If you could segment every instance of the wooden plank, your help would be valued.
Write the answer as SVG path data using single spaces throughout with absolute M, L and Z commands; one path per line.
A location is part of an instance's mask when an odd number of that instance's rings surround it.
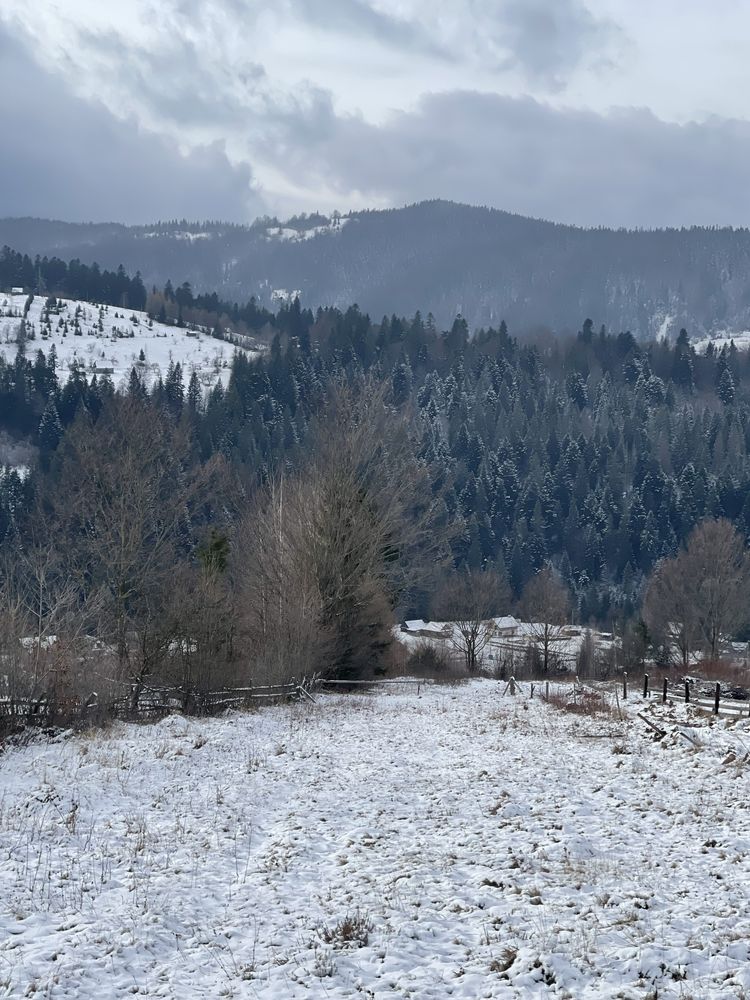
M 658 734 L 661 739 L 666 735 L 666 731 L 655 725 L 654 723 L 641 713 L 637 713 L 637 717 L 643 721 L 654 731 Z
M 323 680 L 319 681 L 319 685 L 330 686 L 378 686 L 382 685 L 386 686 L 395 685 L 418 685 L 432 683 L 432 680 L 408 679 L 384 679 L 367 681 L 355 680 Z

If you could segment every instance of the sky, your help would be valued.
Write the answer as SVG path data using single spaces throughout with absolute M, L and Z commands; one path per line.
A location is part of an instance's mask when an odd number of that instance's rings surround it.
M 745 0 L 465 0 L 120 0 L 0 0 L 0 216 L 31 215 L 77 221 L 145 222 L 182 217 L 250 221 L 258 215 L 398 206 L 428 198 L 446 198 L 586 226 L 750 225 L 750 109 L 745 96 L 750 88 L 750 4 Z

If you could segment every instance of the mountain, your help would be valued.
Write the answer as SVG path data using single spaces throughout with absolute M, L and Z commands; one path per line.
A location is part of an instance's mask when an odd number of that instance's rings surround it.
M 243 301 L 253 295 L 265 305 L 298 291 L 305 306 L 357 304 L 372 315 L 432 313 L 444 327 L 460 312 L 472 328 L 499 324 L 503 319 L 517 332 L 542 326 L 556 331 L 578 327 L 586 316 L 614 331 L 629 330 L 642 338 L 675 333 L 684 325 L 693 336 L 750 329 L 750 230 L 701 228 L 642 231 L 583 229 L 445 201 L 431 201 L 391 210 L 354 212 L 342 217 L 302 216 L 285 221 L 263 217 L 250 226 L 177 222 L 128 227 L 115 224 L 72 224 L 34 219 L 0 219 L 0 243 L 31 254 L 55 255 L 113 268 L 122 263 L 129 272 L 140 270 L 147 284 L 189 281 L 195 291 L 216 290 L 224 297 Z

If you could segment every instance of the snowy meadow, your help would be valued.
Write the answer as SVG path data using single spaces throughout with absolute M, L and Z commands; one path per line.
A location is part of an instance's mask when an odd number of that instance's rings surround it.
M 567 692 L 554 704 L 505 693 L 501 682 L 480 680 L 463 685 L 397 689 L 354 696 L 320 695 L 317 704 L 295 704 L 208 720 L 171 716 L 153 725 L 116 725 L 105 731 L 38 739 L 0 754 L 0 996 L 117 997 L 384 998 L 674 998 L 745 997 L 750 993 L 750 810 L 748 804 L 749 721 L 690 716 L 684 706 L 648 705 L 651 720 L 667 733 L 661 740 L 637 715 L 641 701 L 620 712 L 605 698 L 566 711 Z
M 219 382 L 226 386 L 236 345 L 215 339 L 207 329 L 187 330 L 153 320 L 145 312 L 95 305 L 87 301 L 57 299 L 57 306 L 47 312 L 45 296 L 36 295 L 33 299 L 25 319 L 28 339 L 24 348 L 31 359 L 38 349 L 49 355 L 51 348 L 55 347 L 57 376 L 63 384 L 75 368 L 87 376 L 107 374 L 116 387 L 124 387 L 134 366 L 147 386 L 166 376 L 170 363 L 182 365 L 186 383 L 192 371 L 196 372 L 203 388 L 207 389 Z M 17 351 L 18 331 L 27 299 L 25 295 L 0 293 L 0 353 L 11 363 Z M 257 356 L 258 351 L 244 350 L 249 357 Z

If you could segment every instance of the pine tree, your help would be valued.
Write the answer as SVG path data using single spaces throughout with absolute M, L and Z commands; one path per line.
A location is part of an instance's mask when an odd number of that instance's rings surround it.
M 188 407 L 192 414 L 200 411 L 202 402 L 202 393 L 199 379 L 196 371 L 193 370 L 190 377 L 187 393 L 187 401 Z
M 50 397 L 42 416 L 38 430 L 38 439 L 43 467 L 48 467 L 50 455 L 56 450 L 63 435 L 63 429 L 54 399 L 54 397 Z

